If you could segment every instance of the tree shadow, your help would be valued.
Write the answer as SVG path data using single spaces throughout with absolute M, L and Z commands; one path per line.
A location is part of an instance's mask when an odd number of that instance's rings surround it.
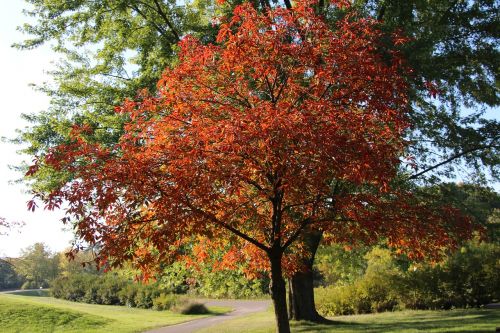
M 495 332 L 496 327 L 500 326 L 500 310 L 496 309 L 468 309 L 466 310 L 438 311 L 429 312 L 413 313 L 406 316 L 402 313 L 394 313 L 394 317 L 387 313 L 379 316 L 375 315 L 370 317 L 359 316 L 336 318 L 323 323 L 317 323 L 301 321 L 292 323 L 293 328 L 293 332 L 333 332 L 350 332 L 385 333 L 405 331 L 424 332 L 428 332 L 434 330 L 441 332 L 468 333 L 490 333 Z

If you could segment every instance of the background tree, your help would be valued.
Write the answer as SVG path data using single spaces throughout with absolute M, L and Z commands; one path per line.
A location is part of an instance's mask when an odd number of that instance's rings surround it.
M 38 288 L 43 287 L 48 287 L 50 282 L 58 276 L 58 267 L 59 257 L 51 252 L 44 243 L 35 243 L 35 244 L 23 250 L 20 258 L 16 262 L 15 268 L 18 274 L 22 276 L 26 281 L 22 289 Z
M 14 268 L 13 264 L 9 261 L 1 259 L 0 262 L 0 290 L 5 289 L 16 289 L 22 286 L 23 281 L 22 277 L 18 275 Z
M 89 250 L 78 252 L 74 257 L 66 255 L 66 254 L 71 252 L 71 248 L 57 254 L 54 258 L 59 260 L 58 264 L 58 275 L 61 276 L 67 277 L 67 276 L 83 274 L 97 274 L 101 273 L 97 268 L 95 261 L 95 256 L 93 252 Z

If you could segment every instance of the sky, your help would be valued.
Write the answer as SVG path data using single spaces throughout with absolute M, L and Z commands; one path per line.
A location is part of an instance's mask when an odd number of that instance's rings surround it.
M 2 2 L 2 9 L 0 13 L 0 61 L 1 70 L 0 83 L 0 111 L 1 115 L 0 126 L 0 138 L 14 138 L 16 134 L 15 130 L 29 125 L 20 118 L 22 113 L 38 112 L 48 107 L 49 101 L 47 97 L 41 93 L 35 92 L 28 84 L 33 83 L 40 83 L 51 80 L 45 72 L 51 68 L 51 61 L 58 59 L 48 46 L 28 51 L 20 51 L 10 47 L 13 43 L 21 41 L 25 36 L 15 29 L 27 20 L 21 12 L 25 1 L 15 0 Z M 12 230 L 8 236 L 0 236 L 0 257 L 8 256 L 13 257 L 20 255 L 20 250 L 38 242 L 44 242 L 54 251 L 61 251 L 68 247 L 72 238 L 72 234 L 69 230 L 64 231 L 60 220 L 62 212 L 50 212 L 39 209 L 34 212 L 28 212 L 26 202 L 32 198 L 25 188 L 19 184 L 8 184 L 14 180 L 20 178 L 20 174 L 12 170 L 7 166 L 18 164 L 24 159 L 29 163 L 29 158 L 21 156 L 15 152 L 21 147 L 1 140 L 0 145 L 0 216 L 12 221 L 23 221 L 27 224 L 21 230 Z

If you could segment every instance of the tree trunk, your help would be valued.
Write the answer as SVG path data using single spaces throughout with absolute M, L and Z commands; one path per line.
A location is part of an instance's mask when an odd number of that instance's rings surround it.
M 271 276 L 270 291 L 273 302 L 278 333 L 290 333 L 290 329 L 287 311 L 286 300 L 286 290 L 285 281 L 283 277 L 282 272 L 281 261 L 282 255 L 281 251 L 277 251 L 277 253 L 271 252 L 269 255 L 271 266 Z
M 289 312 L 289 318 L 293 320 L 305 320 L 315 322 L 323 322 L 327 320 L 318 313 L 315 307 L 313 277 L 313 265 L 316 252 L 322 237 L 322 232 L 309 232 L 304 234 L 303 238 L 309 252 L 308 257 L 303 259 L 303 266 L 305 267 L 305 271 L 296 273 L 288 279 L 289 285 L 288 284 L 289 304 L 288 310 Z

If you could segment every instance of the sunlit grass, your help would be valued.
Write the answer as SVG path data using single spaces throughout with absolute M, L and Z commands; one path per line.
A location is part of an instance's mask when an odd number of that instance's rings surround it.
M 2 294 L 0 298 L 0 329 L 1 333 L 26 332 L 39 333 L 52 332 L 62 332 L 66 333 L 79 332 L 91 333 L 98 332 L 141 332 L 145 330 L 179 323 L 208 316 L 210 315 L 185 315 L 164 311 L 158 311 L 115 306 L 97 305 L 71 302 L 48 297 L 40 297 L 36 295 L 16 295 Z M 227 308 L 211 308 L 212 313 L 220 313 L 227 312 Z

